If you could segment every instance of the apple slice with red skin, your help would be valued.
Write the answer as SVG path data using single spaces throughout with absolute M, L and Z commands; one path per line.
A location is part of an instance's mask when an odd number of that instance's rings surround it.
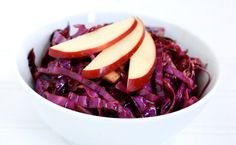
M 137 24 L 135 17 L 130 17 L 125 19 L 106 26 L 92 32 L 79 36 L 75 38 L 53 46 L 49 48 L 49 55 L 56 58 L 73 58 L 85 56 L 102 51 L 104 49 L 109 47 L 122 39 L 132 32 L 135 28 Z
M 96 56 L 89 65 L 88 65 L 83 69 L 82 74 L 84 77 L 92 79 L 93 78 L 98 78 L 105 75 L 110 72 L 118 68 L 119 67 L 129 59 L 137 50 L 140 46 L 144 38 L 145 32 L 144 26 L 141 20 L 137 18 L 137 25 L 133 31 L 128 35 L 121 40 L 117 42 L 113 45 L 108 48 L 105 49 Z
M 149 81 L 151 77 L 155 67 L 156 53 L 156 49 L 154 41 L 151 36 L 148 32 L 145 32 L 145 37 L 141 45 L 138 50 L 134 53 L 130 59 L 128 75 L 127 87 L 127 91 L 130 92 L 136 91 L 144 87 L 145 84 Z

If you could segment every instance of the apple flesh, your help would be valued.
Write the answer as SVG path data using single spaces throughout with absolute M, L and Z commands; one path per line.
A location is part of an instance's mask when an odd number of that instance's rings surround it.
M 98 78 L 105 75 L 110 72 L 117 69 L 119 67 L 127 61 L 137 50 L 140 46 L 144 38 L 145 30 L 144 31 L 144 26 L 141 20 L 137 18 L 137 25 L 133 31 L 128 35 L 121 40 L 117 42 L 113 45 L 99 53 L 93 61 L 87 66 L 83 69 L 82 74 L 84 77 L 89 78 Z
M 154 42 L 154 41 L 151 36 L 148 32 L 145 32 L 145 37 L 140 47 L 139 48 L 130 59 L 129 69 L 128 73 L 127 90 L 129 92 L 137 91 L 138 90 L 144 87 L 144 86 L 150 79 L 154 70 L 156 55 L 156 48 Z
M 116 72 L 117 71 L 113 71 L 103 76 L 103 79 L 113 84 L 117 82 L 118 81 L 120 77 L 120 73 Z
M 132 32 L 135 28 L 137 24 L 135 17 L 129 17 L 129 18 L 119 21 L 101 28 L 92 32 L 79 36 L 75 38 L 59 44 L 51 47 L 49 49 L 49 55 L 56 58 L 73 58 L 85 56 L 102 51 L 104 49 L 109 47 L 122 39 Z

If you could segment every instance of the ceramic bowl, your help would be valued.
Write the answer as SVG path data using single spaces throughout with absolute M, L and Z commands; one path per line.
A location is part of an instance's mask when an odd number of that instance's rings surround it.
M 219 75 L 219 65 L 212 49 L 208 47 L 207 43 L 201 40 L 201 36 L 196 36 L 192 33 L 179 26 L 164 22 L 152 16 L 136 14 L 134 13 L 118 13 L 120 12 L 109 13 L 95 12 L 91 22 L 91 16 L 86 13 L 65 18 L 60 21 L 54 22 L 49 22 L 49 24 L 36 30 L 28 35 L 21 44 L 17 52 L 16 61 L 17 74 L 25 92 L 25 94 L 34 104 L 43 121 L 56 132 L 63 137 L 74 144 L 99 145 L 145 145 L 155 145 L 160 144 L 171 139 L 171 137 L 180 131 L 198 115 L 208 101 L 214 94 Z M 137 16 L 141 18 L 146 26 L 163 26 L 166 30 L 166 36 L 173 38 L 180 44 L 183 49 L 188 49 L 189 55 L 199 57 L 204 62 L 208 63 L 207 69 L 211 75 L 212 79 L 209 86 L 205 92 L 203 98 L 199 101 L 191 106 L 176 112 L 156 117 L 133 119 L 121 119 L 101 117 L 89 115 L 73 111 L 59 106 L 43 98 L 33 90 L 33 81 L 28 67 L 27 56 L 31 48 L 34 48 L 37 57 L 36 61 L 39 62 L 45 52 L 48 45 L 48 41 L 51 33 L 58 28 L 64 28 L 70 21 L 70 24 L 82 23 L 90 26 L 103 23 L 112 22 L 128 17 L 129 16 Z M 202 76 L 199 82 L 206 82 L 206 77 Z

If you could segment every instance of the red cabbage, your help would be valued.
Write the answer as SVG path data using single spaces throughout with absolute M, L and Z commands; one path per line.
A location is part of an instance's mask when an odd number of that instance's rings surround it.
M 33 49 L 29 52 L 28 57 L 28 64 L 31 74 L 33 75 L 33 79 L 35 79 L 35 74 L 37 71 L 37 67 L 35 63 L 35 54 L 33 50 Z
M 142 116 L 143 117 L 148 117 L 155 116 L 157 115 L 156 106 L 155 108 L 155 103 L 151 102 L 147 100 L 142 96 L 136 96 L 132 97 L 138 109 Z
M 163 53 L 162 55 L 163 48 L 158 45 L 157 44 L 156 57 L 156 66 L 154 74 L 155 76 L 155 88 L 156 94 L 158 94 L 160 96 L 164 96 L 165 94 L 164 95 L 163 84 L 163 76 L 162 57 Z
M 146 89 L 145 88 L 139 91 L 139 95 L 146 97 L 144 98 L 150 101 L 155 102 L 157 103 L 162 101 L 163 99 L 163 97 L 156 95 L 151 92 L 150 92 Z
M 86 25 L 81 24 L 77 24 L 73 26 L 78 29 L 75 34 L 72 35 L 71 38 L 74 38 L 84 34 L 88 32 L 88 29 L 84 26 Z
M 197 102 L 202 96 L 210 82 L 210 75 L 206 70 L 206 65 L 203 65 L 200 59 L 191 57 L 187 55 L 187 51 L 183 51 L 176 41 L 170 38 L 164 36 L 165 29 L 162 27 L 146 27 L 146 30 L 150 32 L 157 49 L 155 70 L 152 75 L 149 82 L 141 89 L 131 93 L 127 92 L 126 86 L 127 82 L 129 64 L 128 62 L 116 70 L 115 70 L 120 76 L 116 82 L 111 83 L 103 78 L 93 79 L 86 79 L 81 76 L 81 70 L 85 67 L 95 58 L 97 54 L 92 54 L 89 56 L 79 58 L 67 59 L 54 58 L 46 54 L 42 59 L 40 66 L 35 66 L 35 55 L 33 49 L 28 53 L 28 64 L 35 83 L 34 88 L 36 92 L 48 100 L 63 107 L 76 111 L 88 114 L 100 116 L 121 118 L 146 117 L 156 116 L 173 112 L 189 106 Z M 88 28 L 82 24 L 73 25 L 77 29 L 74 34 L 70 35 L 70 26 L 68 25 L 63 29 L 58 29 L 53 32 L 49 41 L 51 47 L 52 46 L 96 30 L 110 24 L 104 24 L 98 25 Z M 202 90 L 199 90 L 197 82 L 201 73 L 207 73 L 208 79 Z
M 126 86 L 124 81 L 120 81 L 116 83 L 115 88 L 125 93 L 128 93 Z
M 44 92 L 44 95 L 47 97 L 45 98 L 52 102 L 61 106 L 64 107 L 71 109 L 74 109 L 74 102 L 69 100 L 69 99 L 62 96 L 60 96 L 46 92 Z
M 177 77 L 177 78 L 181 80 L 188 85 L 189 88 L 194 89 L 195 85 L 192 79 L 187 77 L 187 76 L 184 75 L 184 73 L 180 71 L 175 68 L 174 68 L 170 65 L 166 65 L 164 68 L 165 72 L 166 72 Z
M 89 97 L 96 98 L 98 98 L 99 97 L 97 93 L 97 92 L 94 91 L 88 87 L 84 86 L 84 88 Z
M 70 36 L 69 37 L 70 33 L 70 27 L 71 26 L 67 25 L 68 26 L 61 30 L 62 29 L 59 29 L 55 30 L 51 36 L 50 41 L 50 45 L 52 46 L 63 42 L 68 40 Z
M 59 44 L 63 42 L 67 41 L 67 38 L 60 33 L 61 32 L 55 31 L 53 36 L 52 39 L 51 44 L 52 46 L 55 45 Z
M 164 37 L 165 31 L 166 30 L 162 27 L 146 27 L 146 28 L 147 31 L 152 32 L 150 33 L 156 36 Z

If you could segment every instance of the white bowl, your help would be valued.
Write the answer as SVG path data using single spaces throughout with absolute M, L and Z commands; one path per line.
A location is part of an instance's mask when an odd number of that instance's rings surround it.
M 115 13 L 96 13 L 95 17 L 95 22 L 93 23 L 88 22 L 88 15 L 84 14 L 66 18 L 58 22 L 51 23 L 29 35 L 22 43 L 16 57 L 16 62 L 19 79 L 22 83 L 28 99 L 33 100 L 34 103 L 42 119 L 54 130 L 62 136 L 75 144 L 100 145 L 119 145 L 123 144 L 128 145 L 157 145 L 169 140 L 174 135 L 182 129 L 200 112 L 207 101 L 214 93 L 215 88 L 218 81 L 219 71 L 217 60 L 212 50 L 201 40 L 196 36 L 180 27 L 167 23 L 158 20 L 154 17 L 144 16 L 132 13 L 133 14 Z M 115 21 L 127 17 L 131 15 L 139 16 L 144 21 L 145 25 L 152 26 L 163 26 L 166 30 L 166 36 L 173 38 L 181 45 L 183 49 L 189 49 L 189 55 L 199 57 L 204 62 L 208 63 L 207 69 L 211 75 L 212 79 L 210 84 L 201 100 L 191 106 L 176 112 L 165 115 L 150 118 L 128 119 L 120 119 L 100 117 L 85 114 L 73 111 L 59 106 L 45 99 L 39 95 L 32 89 L 33 85 L 32 78 L 28 67 L 27 56 L 31 48 L 34 48 L 38 63 L 46 49 L 45 48 L 48 44 L 49 37 L 53 30 L 65 27 L 69 21 L 71 24 L 82 23 L 90 25 L 94 25 L 94 23 L 103 23 Z M 203 75 L 202 83 L 205 79 Z

